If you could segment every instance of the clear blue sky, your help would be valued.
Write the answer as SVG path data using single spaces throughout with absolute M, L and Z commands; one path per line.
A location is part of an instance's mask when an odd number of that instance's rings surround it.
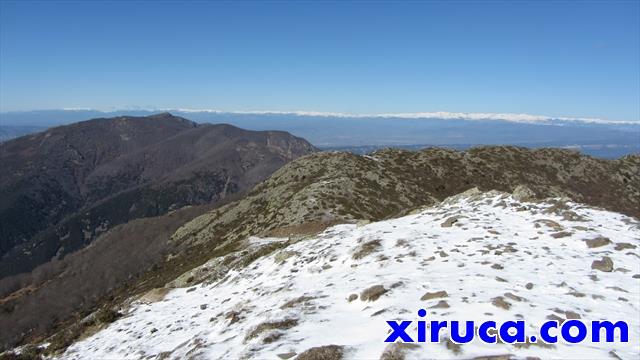
M 137 107 L 168 108 L 213 108 L 227 110 L 309 110 L 366 113 L 440 111 L 483 112 L 517 112 L 558 116 L 586 116 L 617 120 L 640 120 L 640 1 L 626 1 L 436 2 L 409 3 L 325 2 L 230 3 L 194 2 L 16 2 L 0 1 L 0 107 L 1 111 L 71 107 L 110 108 Z

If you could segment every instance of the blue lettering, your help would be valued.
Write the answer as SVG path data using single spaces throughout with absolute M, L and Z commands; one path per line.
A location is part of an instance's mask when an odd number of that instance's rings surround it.
M 439 335 L 440 331 L 442 328 L 446 329 L 447 327 L 447 321 L 439 321 L 441 322 L 435 321 L 431 321 L 431 342 L 439 342 Z
M 503 323 L 500 327 L 500 338 L 505 342 L 510 344 L 515 342 L 520 343 L 525 343 L 525 322 L 521 320 L 518 321 L 507 321 Z M 515 329 L 516 331 L 514 335 L 511 335 L 509 332 L 510 329 Z
M 485 342 L 486 343 L 496 343 L 497 341 L 497 335 L 493 335 L 489 334 L 489 330 L 493 329 L 495 332 L 496 328 L 496 322 L 494 321 L 488 321 L 481 324 L 478 330 L 478 334 L 481 340 Z
M 601 329 L 605 329 L 605 336 L 606 342 L 614 342 L 615 329 L 618 328 L 620 331 L 621 338 L 620 342 L 628 342 L 628 324 L 623 321 L 619 321 L 614 324 L 609 321 L 592 321 L 592 342 L 600 342 Z
M 450 332 L 451 340 L 455 343 L 462 344 L 471 342 L 474 337 L 474 321 L 465 321 L 465 336 L 460 336 L 459 321 L 452 321 L 451 324 L 451 334 Z
M 414 342 L 413 340 L 405 331 L 412 322 L 410 321 L 403 321 L 400 323 L 393 321 L 387 321 L 393 332 L 386 338 L 385 342 L 395 342 L 398 338 L 405 342 L 411 343 Z
M 545 342 L 551 344 L 557 343 L 557 336 L 551 336 L 548 331 L 552 328 L 557 329 L 558 325 L 558 322 L 554 320 L 550 321 L 548 321 L 544 323 L 541 327 L 540 332 L 540 338 Z
M 578 343 L 582 341 L 586 338 L 587 333 L 587 329 L 586 325 L 579 320 L 566 320 L 562 325 L 561 330 L 561 334 L 564 340 L 570 343 Z M 571 335 L 570 331 L 572 327 L 578 328 L 578 334 L 575 336 Z

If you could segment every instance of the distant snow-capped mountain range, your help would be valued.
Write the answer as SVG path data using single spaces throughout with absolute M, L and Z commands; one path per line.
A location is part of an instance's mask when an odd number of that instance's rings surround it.
M 595 156 L 614 158 L 627 154 L 640 152 L 640 121 L 626 120 L 614 120 L 580 117 L 568 117 L 507 113 L 489 113 L 437 112 L 359 114 L 335 112 L 259 110 L 231 111 L 211 109 L 166 109 L 140 108 L 109 110 L 99 110 L 84 108 L 67 108 L 67 109 L 0 112 L 0 141 L 42 130 L 48 127 L 96 118 L 123 116 L 146 116 L 161 112 L 167 112 L 201 123 L 227 123 L 250 130 L 283 130 L 304 138 L 320 148 L 348 150 L 391 146 L 404 147 L 449 146 L 461 148 L 477 145 L 509 144 L 531 147 L 565 147 L 574 148 Z
M 272 110 L 247 110 L 233 111 L 214 109 L 165 108 L 153 109 L 155 108 L 141 108 L 106 110 L 97 110 L 89 108 L 63 108 L 64 111 L 98 111 L 108 113 L 126 111 L 145 111 L 154 112 L 161 111 L 183 113 L 228 114 L 251 115 L 280 115 L 322 117 L 355 118 L 385 118 L 408 119 L 428 119 L 451 120 L 492 120 L 531 123 L 557 124 L 565 122 L 577 122 L 597 124 L 640 124 L 640 121 L 626 120 L 613 120 L 589 117 L 576 117 L 537 115 L 522 113 L 462 112 L 450 112 L 446 111 L 424 112 L 390 113 L 352 113 L 297 110 L 288 111 Z

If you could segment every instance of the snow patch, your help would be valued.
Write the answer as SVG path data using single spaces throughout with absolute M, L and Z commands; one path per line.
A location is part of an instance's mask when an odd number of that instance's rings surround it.
M 494 192 L 454 198 L 414 215 L 358 226 L 352 224 L 335 226 L 312 238 L 295 243 L 283 249 L 293 255 L 280 262 L 274 261 L 277 252 L 254 261 L 247 268 L 230 271 L 223 279 L 191 287 L 172 290 L 162 301 L 148 304 L 136 303 L 125 316 L 98 333 L 69 347 L 62 357 L 70 359 L 103 358 L 143 358 L 159 356 L 166 358 L 240 358 L 279 359 L 278 354 L 299 354 L 312 347 L 331 345 L 345 346 L 344 356 L 349 359 L 379 358 L 384 351 L 400 351 L 383 342 L 389 330 L 385 320 L 416 320 L 417 309 L 426 308 L 430 320 L 488 321 L 526 320 L 530 330 L 536 333 L 539 325 L 551 318 L 567 319 L 578 316 L 584 320 L 626 320 L 629 324 L 629 343 L 571 344 L 559 343 L 553 346 L 469 343 L 456 347 L 444 342 L 422 344 L 402 350 L 408 358 L 472 358 L 476 356 L 511 354 L 519 358 L 534 356 L 542 358 L 606 358 L 613 354 L 624 359 L 637 359 L 640 354 L 640 247 L 640 224 L 634 218 L 565 201 L 529 203 Z M 613 260 L 613 272 L 592 269 L 592 263 L 604 257 Z M 584 240 L 606 237 L 612 242 L 591 248 Z M 456 221 L 445 227 L 440 225 L 454 216 Z M 364 248 L 368 250 L 355 257 L 355 252 Z M 252 245 L 261 241 L 252 237 Z

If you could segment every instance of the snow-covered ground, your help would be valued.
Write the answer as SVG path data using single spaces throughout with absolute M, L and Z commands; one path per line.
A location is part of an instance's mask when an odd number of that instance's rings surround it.
M 526 357 L 591 359 L 614 358 L 637 359 L 640 354 L 640 224 L 635 219 L 569 202 L 522 203 L 502 193 L 491 192 L 482 195 L 460 196 L 417 214 L 361 226 L 340 224 L 310 239 L 298 242 L 255 261 L 247 267 L 216 281 L 170 291 L 163 300 L 147 304 L 136 301 L 125 316 L 98 333 L 71 346 L 62 357 L 75 359 L 122 358 L 248 358 L 271 359 L 288 358 L 313 347 L 333 344 L 343 346 L 345 359 L 378 359 L 388 345 L 384 342 L 389 330 L 386 320 L 418 320 L 417 309 L 427 308 L 427 320 L 494 321 L 527 320 L 528 331 L 537 332 L 539 325 L 551 318 L 580 318 L 584 320 L 625 320 L 629 322 L 629 343 L 581 343 L 572 345 L 560 342 L 554 346 L 535 344 L 484 344 L 477 341 L 456 347 L 444 340 L 406 349 L 405 358 L 472 358 L 478 356 L 510 354 L 518 358 Z M 604 256 L 613 260 L 613 272 L 592 269 L 592 263 Z M 379 299 L 363 301 L 363 291 L 380 284 Z

